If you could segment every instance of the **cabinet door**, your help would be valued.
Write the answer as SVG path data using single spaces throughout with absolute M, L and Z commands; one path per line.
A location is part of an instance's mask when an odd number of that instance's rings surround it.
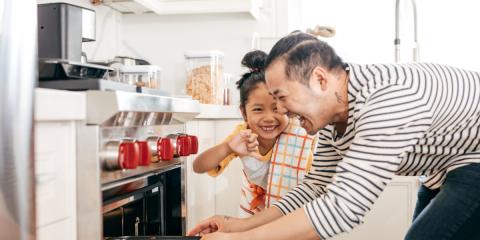
M 395 177 L 392 181 L 381 195 L 370 212 L 366 216 L 364 224 L 355 228 L 352 232 L 343 234 L 333 238 L 335 240 L 363 240 L 380 239 L 399 240 L 403 239 L 412 221 L 414 208 L 416 203 L 416 196 L 419 186 L 418 177 Z
M 75 239 L 76 235 L 76 203 L 75 188 L 76 184 L 75 179 L 76 174 L 75 169 L 75 162 L 76 158 L 75 149 L 75 122 L 37 122 L 35 125 L 35 168 L 36 190 L 36 208 L 37 226 L 40 240 L 55 239 Z
M 239 205 L 240 203 L 242 168 L 241 162 L 236 159 L 230 163 L 221 175 L 215 178 L 215 213 L 217 214 L 233 216 L 238 216 Z M 235 128 L 237 124 L 243 122 L 239 120 L 217 120 L 215 127 L 215 137 L 216 143 L 223 141 Z
M 198 174 L 193 171 L 193 166 L 192 164 L 195 156 L 187 156 L 186 173 L 187 182 L 186 186 L 187 200 L 187 230 L 192 229 L 198 222 L 215 214 L 215 196 L 214 192 L 215 188 L 215 179 L 205 174 Z M 199 153 L 211 147 L 215 144 L 215 125 L 214 121 L 192 121 L 187 123 L 186 128 L 187 133 L 198 137 L 199 145 Z

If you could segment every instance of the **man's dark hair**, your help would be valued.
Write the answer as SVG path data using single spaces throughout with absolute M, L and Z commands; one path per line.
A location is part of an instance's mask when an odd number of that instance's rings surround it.
M 328 70 L 333 71 L 345 69 L 346 65 L 341 58 L 337 55 L 332 47 L 325 42 L 318 40 L 305 41 L 297 45 L 288 52 L 285 57 L 286 64 L 285 68 L 285 72 L 288 79 L 299 81 L 302 83 L 307 84 L 309 80 L 314 68 L 318 66 L 322 66 Z
M 313 40 L 317 40 L 318 39 L 314 36 L 306 33 L 303 33 L 299 31 L 295 31 L 280 39 L 273 47 L 267 57 L 265 61 L 265 69 L 267 69 L 270 64 L 271 64 L 278 59 L 283 56 L 297 45 L 305 41 Z

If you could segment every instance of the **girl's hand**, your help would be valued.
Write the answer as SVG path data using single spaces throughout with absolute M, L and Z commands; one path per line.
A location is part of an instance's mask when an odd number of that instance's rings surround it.
M 255 158 L 261 158 L 260 154 L 258 152 L 258 146 L 259 144 L 257 139 L 258 135 L 254 133 L 249 129 L 245 130 L 242 130 L 227 143 L 228 146 L 232 151 L 233 152 L 239 156 L 243 156 L 247 155 L 251 156 Z
M 259 144 L 258 139 L 257 141 L 258 135 L 254 133 L 249 132 L 251 133 L 245 135 L 245 137 L 247 145 L 247 149 L 249 153 L 252 152 L 258 152 L 258 148 Z

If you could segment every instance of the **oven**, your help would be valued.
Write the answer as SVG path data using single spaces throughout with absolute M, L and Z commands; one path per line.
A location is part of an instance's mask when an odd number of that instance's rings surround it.
M 185 133 L 185 123 L 195 117 L 199 112 L 199 102 L 189 99 L 183 99 L 129 92 L 113 91 L 86 91 L 87 124 L 78 127 L 77 148 L 77 211 L 78 239 L 199 239 L 194 237 L 184 237 L 186 230 L 186 185 L 185 162 L 188 156 L 198 152 L 198 138 Z

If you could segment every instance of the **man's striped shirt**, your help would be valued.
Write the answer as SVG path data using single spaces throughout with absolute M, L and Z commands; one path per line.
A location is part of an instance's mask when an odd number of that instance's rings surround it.
M 394 175 L 413 176 L 427 175 L 424 185 L 432 189 L 439 188 L 443 183 L 448 172 L 471 163 L 480 163 L 480 77 L 479 73 L 437 64 L 417 64 L 385 65 L 362 65 L 350 64 L 348 91 L 349 107 L 348 126 L 343 136 L 339 136 L 331 124 L 319 131 L 317 149 L 311 170 L 304 181 L 275 205 L 285 214 L 303 206 L 313 226 L 321 238 L 328 238 L 351 229 L 362 222 L 364 217 Z

